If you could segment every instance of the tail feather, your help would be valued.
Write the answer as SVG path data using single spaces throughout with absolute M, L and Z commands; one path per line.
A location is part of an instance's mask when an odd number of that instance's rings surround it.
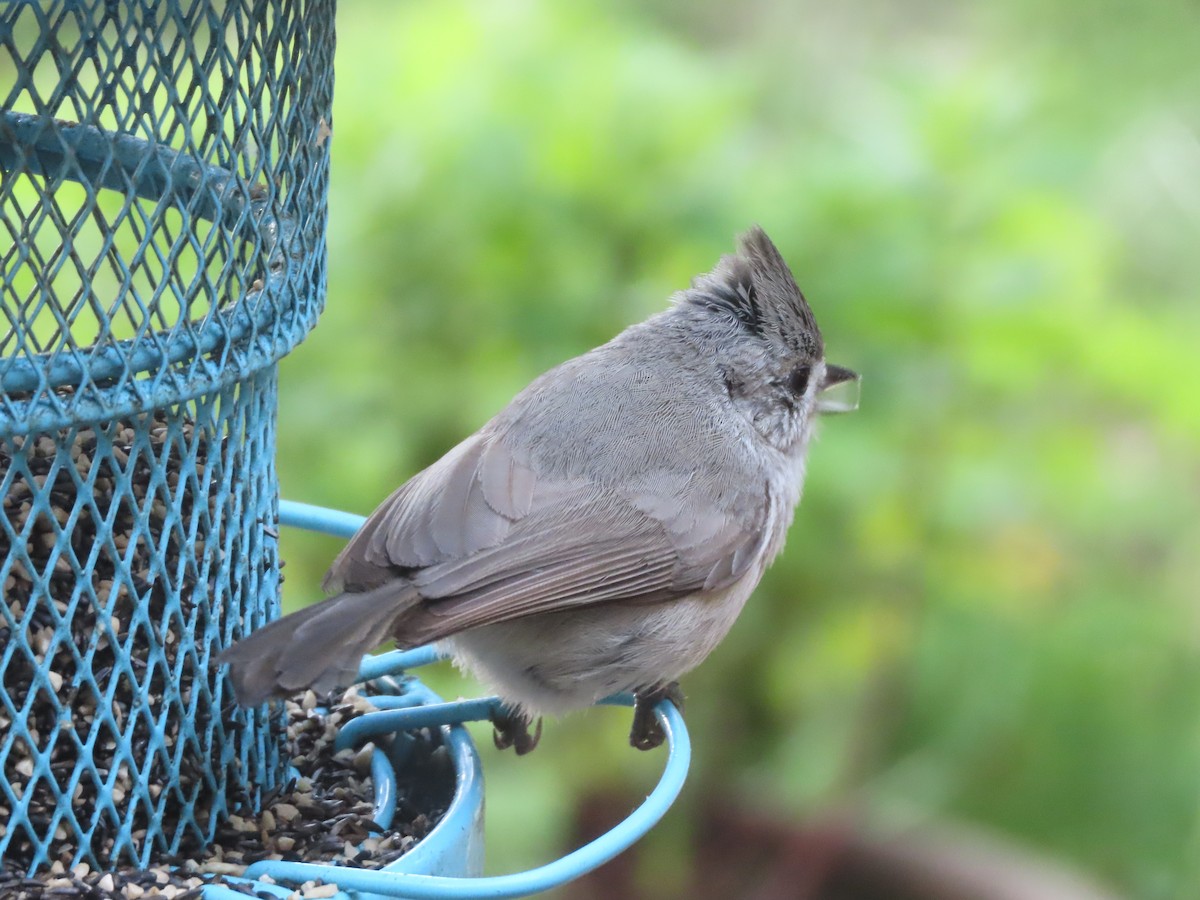
M 309 687 L 321 693 L 352 683 L 358 671 L 362 656 L 387 638 L 396 620 L 420 599 L 414 588 L 401 582 L 393 582 L 368 592 L 343 594 L 305 608 L 266 625 L 222 652 L 217 659 L 218 664 L 229 664 L 229 678 L 238 702 L 246 707 L 258 705 L 273 697 L 287 697 Z

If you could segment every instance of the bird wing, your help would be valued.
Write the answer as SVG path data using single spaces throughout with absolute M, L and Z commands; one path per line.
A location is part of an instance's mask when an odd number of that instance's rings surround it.
M 398 623 L 397 641 L 410 645 L 436 640 L 475 626 L 607 602 L 657 602 L 705 590 L 719 590 L 740 578 L 764 551 L 769 500 L 765 487 L 758 497 L 709 498 L 696 491 L 689 474 L 646 479 L 655 489 L 616 490 L 583 478 L 536 478 L 529 466 L 498 437 L 478 433 L 399 489 L 376 511 L 335 562 L 327 582 L 354 590 L 368 589 L 402 574 L 425 599 Z
M 366 591 L 382 584 L 399 574 L 463 557 L 501 542 L 514 524 L 530 511 L 535 483 L 533 472 L 495 439 L 479 431 L 400 487 L 376 509 L 339 555 L 323 581 L 326 591 Z

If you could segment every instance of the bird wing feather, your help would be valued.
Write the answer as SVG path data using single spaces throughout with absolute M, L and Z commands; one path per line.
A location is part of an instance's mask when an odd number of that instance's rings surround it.
M 687 479 L 626 492 L 579 477 L 536 478 L 530 465 L 501 438 L 484 432 L 471 437 L 394 493 L 367 522 L 335 562 L 326 583 L 359 590 L 378 585 L 402 571 L 424 600 L 397 623 L 397 642 L 409 646 L 446 637 L 468 628 L 607 602 L 640 603 L 658 602 L 704 590 L 718 590 L 738 580 L 761 554 L 765 538 L 765 510 L 762 503 L 742 503 L 733 515 L 714 499 L 691 494 L 683 502 L 681 492 L 689 490 Z M 755 527 L 746 528 L 747 518 L 756 518 Z
M 323 582 L 327 591 L 365 591 L 381 585 L 401 571 L 415 570 L 462 557 L 502 542 L 514 522 L 529 512 L 535 481 L 534 474 L 498 441 L 482 431 L 460 443 L 441 458 L 397 489 L 367 520 L 335 560 Z

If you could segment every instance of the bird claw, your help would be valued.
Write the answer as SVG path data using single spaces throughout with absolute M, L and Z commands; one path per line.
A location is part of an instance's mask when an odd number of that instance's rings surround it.
M 525 755 L 536 747 L 541 738 L 543 722 L 541 716 L 537 719 L 533 735 L 529 731 L 531 720 L 524 715 L 506 710 L 495 710 L 489 717 L 494 727 L 493 738 L 495 746 L 501 751 L 513 747 L 518 756 Z
M 630 743 L 634 748 L 645 751 L 653 749 L 664 743 L 666 734 L 654 711 L 655 706 L 663 699 L 669 699 L 682 713 L 684 706 L 684 695 L 677 681 L 666 685 L 635 691 L 634 717 L 630 735 Z

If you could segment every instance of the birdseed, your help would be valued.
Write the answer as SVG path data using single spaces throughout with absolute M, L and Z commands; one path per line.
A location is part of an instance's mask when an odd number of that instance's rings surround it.
M 305 708 L 305 701 L 287 701 L 287 741 L 296 775 L 273 796 L 266 797 L 258 814 L 244 805 L 220 825 L 213 844 L 191 859 L 158 859 L 146 870 L 124 867 L 110 871 L 93 870 L 84 862 L 70 869 L 57 859 L 47 871 L 30 878 L 7 862 L 0 872 L 0 898 L 7 900 L 134 900 L 153 897 L 198 900 L 205 885 L 219 884 L 256 898 L 255 885 L 228 881 L 227 876 L 240 876 L 251 863 L 268 860 L 324 863 L 362 869 L 377 869 L 401 857 L 440 821 L 453 795 L 455 774 L 439 730 L 423 729 L 396 738 L 412 742 L 403 767 L 397 774 L 397 812 L 389 830 L 381 831 L 373 820 L 373 787 L 369 772 L 372 746 L 334 752 L 334 743 L 341 725 L 374 708 L 354 688 L 327 704 Z M 332 896 L 327 886 L 311 883 L 300 888 L 299 898 Z
M 98 858 L 108 858 L 130 807 L 134 846 L 141 846 L 157 812 L 156 826 L 168 840 L 181 829 L 198 844 L 184 816 L 206 823 L 211 815 L 213 771 L 184 711 L 208 714 L 207 700 L 193 697 L 207 673 L 196 663 L 187 624 L 199 615 L 197 600 L 213 594 L 219 566 L 203 566 L 207 546 L 224 547 L 227 519 L 216 506 L 217 481 L 209 467 L 209 450 L 224 457 L 222 440 L 185 419 L 173 433 L 165 410 L 138 419 L 0 439 L 0 476 L 7 482 L 1 509 L 8 528 L 0 528 L 0 557 L 11 560 L 2 588 L 0 650 L 12 640 L 16 646 L 1 674 L 3 692 L 29 734 L 12 740 L 1 775 L 15 795 L 27 801 L 23 819 L 37 836 L 52 834 L 52 857 L 75 858 L 75 828 L 65 821 L 55 826 L 60 789 L 82 765 L 94 772 L 78 778 L 70 801 L 78 822 L 94 824 L 91 841 Z M 10 836 L 4 862 L 28 867 L 36 857 L 35 842 L 22 827 Z M 126 739 L 145 769 L 155 810 L 137 799 L 136 776 L 121 745 Z M 0 706 L 0 735 L 14 726 L 8 711 Z M 89 572 L 82 586 L 68 557 L 73 556 Z M 8 823 L 13 812 L 0 792 L 0 822 Z M 198 520 L 215 526 L 188 535 L 188 524 Z M 37 759 L 47 757 L 49 773 L 34 771 Z M 111 810 L 97 796 L 106 780 Z M 35 581 L 48 575 L 46 592 L 35 591 Z M 43 494 L 47 505 L 35 511 L 34 495 Z M 192 474 L 183 476 L 186 459 L 193 460 Z

